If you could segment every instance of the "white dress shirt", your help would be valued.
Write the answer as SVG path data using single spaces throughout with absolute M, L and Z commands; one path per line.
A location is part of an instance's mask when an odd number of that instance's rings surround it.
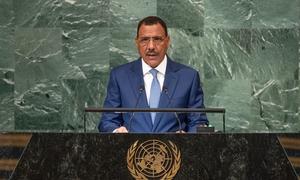
M 146 64 L 143 59 L 142 60 L 143 78 L 144 80 L 145 88 L 148 104 L 149 104 L 150 93 L 151 85 L 153 78 L 152 74 L 149 71 L 153 68 Z M 167 64 L 167 59 L 166 54 L 163 60 L 155 69 L 158 71 L 157 76 L 160 86 L 161 90 L 162 90 L 165 77 L 166 68 Z

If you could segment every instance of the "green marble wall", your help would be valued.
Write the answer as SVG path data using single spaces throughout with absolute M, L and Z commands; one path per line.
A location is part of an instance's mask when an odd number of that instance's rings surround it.
M 175 60 L 191 66 L 199 70 L 205 94 L 205 103 L 207 107 L 226 107 L 226 127 L 229 132 L 300 132 L 300 86 L 299 82 L 300 54 L 300 0 L 268 0 L 264 1 L 258 0 L 142 0 L 58 0 L 45 1 L 32 0 L 0 0 L 0 131 L 60 131 L 83 132 L 83 111 L 84 105 L 101 107 L 106 93 L 106 86 L 110 69 L 118 65 L 135 60 L 138 56 L 133 40 L 135 36 L 137 23 L 142 18 L 149 15 L 158 15 L 168 23 L 172 43 L 168 53 Z M 92 132 L 96 130 L 100 115 L 89 113 L 87 117 L 87 129 Z M 210 123 L 222 130 L 221 116 L 209 114 Z

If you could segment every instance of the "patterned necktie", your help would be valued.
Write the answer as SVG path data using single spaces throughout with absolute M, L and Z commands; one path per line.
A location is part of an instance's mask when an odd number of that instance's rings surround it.
M 160 97 L 161 91 L 159 82 L 157 78 L 157 73 L 159 72 L 155 69 L 151 69 L 149 72 L 152 74 L 153 78 L 152 85 L 151 83 L 150 95 L 149 102 L 150 108 L 157 108 L 159 104 Z M 156 113 L 157 112 L 151 112 L 151 117 L 153 125 L 154 124 Z

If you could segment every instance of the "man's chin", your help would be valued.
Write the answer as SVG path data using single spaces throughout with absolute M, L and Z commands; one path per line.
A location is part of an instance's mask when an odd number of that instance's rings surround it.
M 151 58 L 148 57 L 146 58 L 145 59 L 146 63 L 152 67 L 154 68 L 155 67 L 159 65 L 162 60 L 161 60 L 157 57 L 149 57 Z

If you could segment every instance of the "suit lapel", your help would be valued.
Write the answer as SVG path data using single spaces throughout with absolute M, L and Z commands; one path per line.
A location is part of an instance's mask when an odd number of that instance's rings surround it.
M 136 61 L 132 64 L 130 73 L 128 74 L 128 78 L 133 91 L 136 96 L 137 99 L 140 93 L 140 87 L 144 85 L 142 69 L 140 60 L 139 60 L 137 61 Z
M 169 58 L 168 58 L 166 70 L 164 83 L 163 87 L 163 91 L 162 91 L 159 104 L 159 108 L 168 108 L 171 102 L 171 100 L 177 86 L 178 78 L 178 74 L 177 76 L 176 72 L 178 69 L 175 63 Z M 153 127 L 153 132 L 155 132 L 157 128 L 162 121 L 162 119 L 165 113 L 158 113 L 156 116 L 155 121 Z

